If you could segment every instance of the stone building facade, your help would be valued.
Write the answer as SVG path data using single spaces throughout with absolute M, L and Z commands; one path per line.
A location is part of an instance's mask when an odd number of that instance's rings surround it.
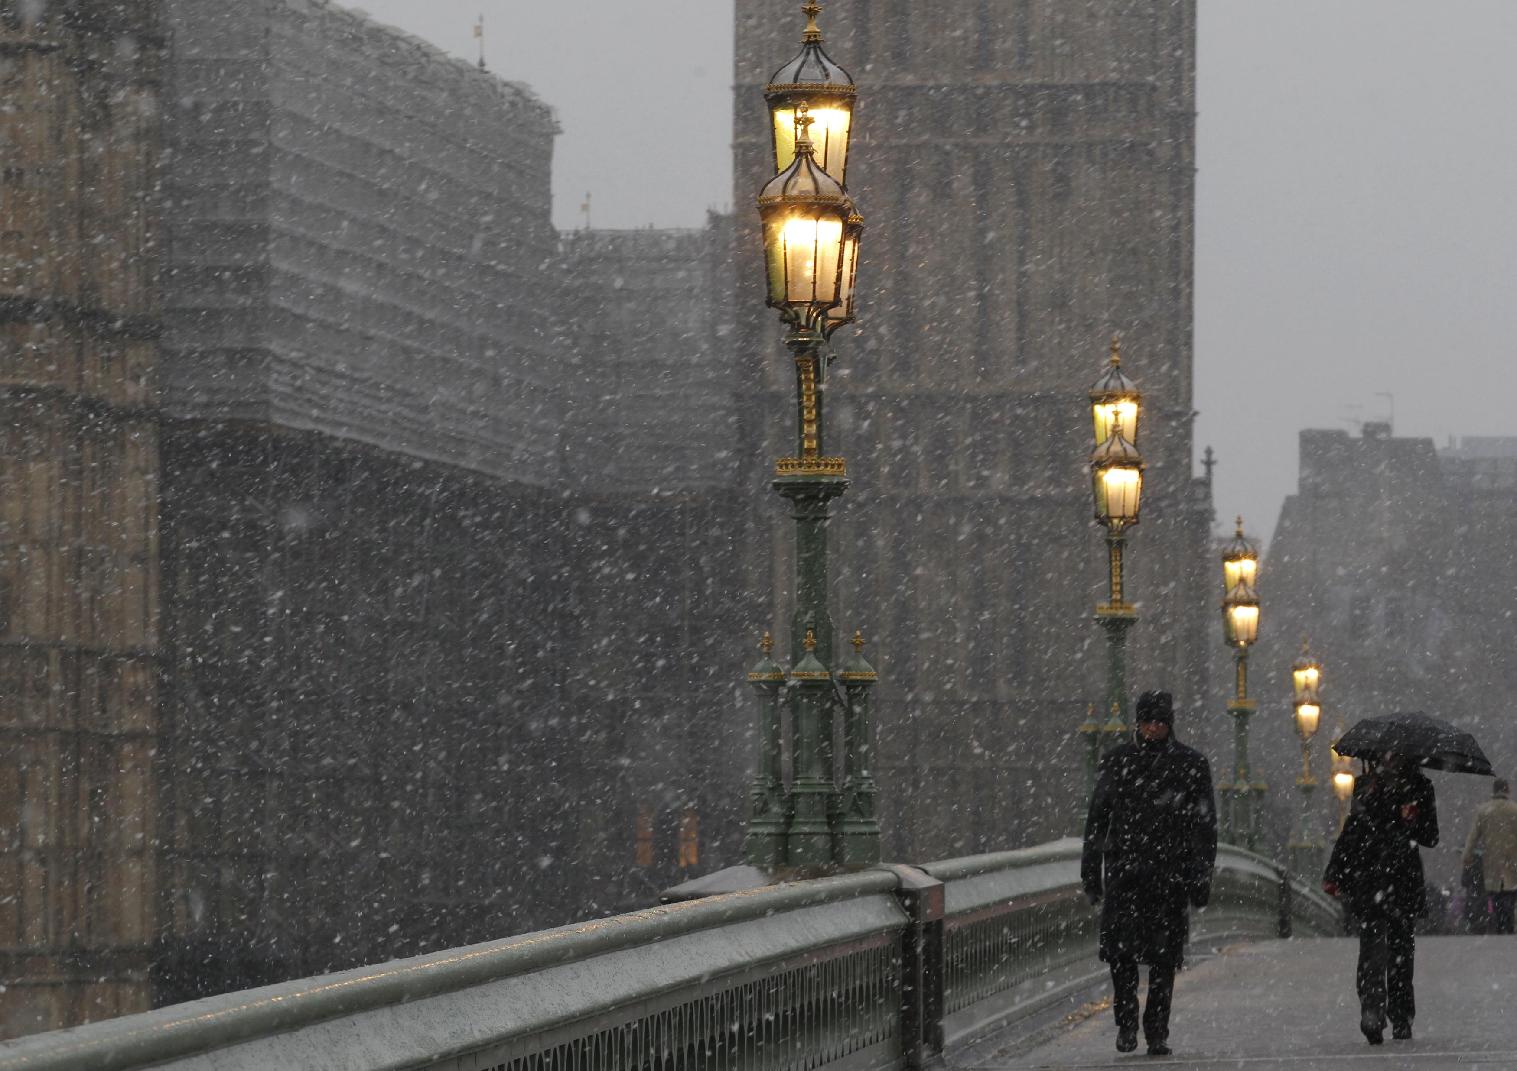
M 0 370 L 7 447 L 0 461 L 0 730 L 9 745 L 0 772 L 6 977 L 0 1033 L 16 1035 L 240 986 L 455 945 L 643 904 L 735 843 L 743 759 L 710 725 L 736 703 L 709 645 L 726 632 L 736 576 L 728 532 L 731 396 L 711 355 L 724 330 L 726 222 L 693 233 L 556 234 L 549 221 L 553 113 L 529 92 L 324 0 L 57 5 L 60 19 L 4 26 L 5 133 L 14 164 L 4 171 L 6 358 Z
M 1306 430 L 1301 433 L 1298 491 L 1286 499 L 1260 575 L 1265 627 L 1254 659 L 1260 702 L 1254 739 L 1271 787 L 1272 828 L 1283 832 L 1301 806 L 1294 786 L 1301 755 L 1291 720 L 1289 667 L 1304 636 L 1324 665 L 1324 730 L 1316 743 L 1319 829 L 1332 832 L 1332 808 L 1326 799 L 1327 746 L 1337 725 L 1396 710 L 1423 710 L 1475 732 L 1499 773 L 1517 771 L 1517 727 L 1500 702 L 1517 688 L 1517 666 L 1508 655 L 1517 645 L 1517 624 L 1510 612 L 1510 593 L 1517 584 L 1517 554 L 1508 535 L 1517 518 L 1517 439 L 1465 438 L 1440 449 L 1429 438 L 1396 436 L 1388 424 L 1368 423 L 1357 437 L 1342 430 Z M 1490 789 L 1483 778 L 1437 777 L 1443 838 L 1430 873 L 1435 881 L 1454 882 L 1469 814 Z
M 77 0 L 0 14 L 0 92 L 9 104 L 0 115 L 0 439 L 0 939 L 0 1034 L 8 1035 L 146 1008 L 146 981 L 154 935 L 156 810 L 152 760 L 161 734 L 158 556 L 158 288 L 154 253 L 160 239 L 151 205 L 157 179 L 162 41 L 151 6 Z
M 1201 720 L 1212 636 L 1208 487 L 1191 476 L 1195 15 L 1194 0 L 1134 4 L 1119 0 L 952 0 L 925 11 L 901 1 L 833 0 L 821 17 L 829 52 L 861 85 L 847 183 L 866 220 L 858 327 L 843 330 L 829 400 L 833 450 L 846 456 L 852 487 L 837 516 L 839 626 L 877 636 L 880 780 L 887 855 L 916 858 L 1013 845 L 1068 833 L 1081 786 L 1074 730 L 1102 695 L 1106 652 L 1091 611 L 1104 596 L 1105 544 L 1090 515 L 1088 388 L 1101 371 L 1113 331 L 1124 336 L 1124 364 L 1148 399 L 1141 446 L 1149 466 L 1144 520 L 1129 544 L 1129 588 L 1143 615 L 1131 638 L 1130 687 L 1174 690 L 1184 731 Z M 761 91 L 770 73 L 797 51 L 802 23 L 785 4 L 738 2 L 735 134 L 738 250 L 758 249 L 754 195 L 773 170 Z M 758 270 L 739 274 L 737 351 L 746 380 L 740 480 L 755 501 L 790 433 L 780 325 L 763 305 Z M 778 506 L 768 502 L 752 519 L 762 547 L 746 586 L 756 594 L 783 589 L 790 534 Z M 789 612 L 784 601 L 759 613 L 782 631 Z
M 19 1033 L 233 987 L 455 945 L 649 902 L 663 886 L 738 858 L 752 719 L 741 679 L 760 631 L 783 624 L 789 527 L 767 493 L 768 465 L 791 435 L 776 325 L 759 310 L 750 199 L 763 175 L 759 86 L 799 36 L 751 0 L 738 4 L 738 215 L 696 231 L 552 232 L 548 208 L 554 116 L 534 95 L 325 0 L 77 0 L 67 22 L 9 27 L 7 137 L 30 164 L 6 171 L 8 352 L 0 398 L 13 415 L 0 468 L 0 587 L 6 680 L 5 880 L 15 893 L 4 1032 Z M 1133 544 L 1131 585 L 1146 615 L 1134 636 L 1134 688 L 1164 684 L 1195 703 L 1211 624 L 1206 489 L 1190 478 L 1190 235 L 1193 86 L 1192 3 L 953 3 L 925 23 L 906 5 L 839 0 L 827 12 L 835 52 L 865 83 L 853 187 L 870 220 L 862 327 L 844 334 L 832 414 L 856 483 L 839 525 L 841 623 L 877 637 L 887 854 L 922 858 L 1062 834 L 1075 792 L 1073 730 L 1100 691 L 1104 652 L 1089 616 L 1104 576 L 1101 537 L 1089 520 L 1085 393 L 1117 328 L 1148 398 L 1149 513 Z
M 215 0 L 166 0 L 175 32 L 167 118 L 163 554 L 168 686 L 164 714 L 160 1001 L 470 942 L 638 905 L 699 862 L 700 847 L 732 824 L 722 784 L 705 784 L 707 638 L 717 632 L 731 568 L 720 534 L 722 464 L 701 420 L 720 428 L 729 407 L 707 354 L 721 303 L 712 301 L 720 232 L 557 235 L 549 223 L 553 113 L 528 91 L 324 0 L 277 0 L 229 10 Z

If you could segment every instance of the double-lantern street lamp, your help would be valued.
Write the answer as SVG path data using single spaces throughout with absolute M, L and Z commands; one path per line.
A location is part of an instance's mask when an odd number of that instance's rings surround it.
M 1137 621 L 1137 608 L 1126 600 L 1124 586 L 1124 556 L 1127 531 L 1139 522 L 1145 465 L 1137 447 L 1142 396 L 1135 383 L 1121 370 L 1120 339 L 1113 338 L 1107 367 L 1089 392 L 1094 444 L 1090 460 L 1095 519 L 1106 529 L 1108 556 L 1108 599 L 1096 607 L 1095 618 L 1107 634 L 1108 660 L 1105 724 L 1099 726 L 1097 717 L 1089 717 L 1079 730 L 1086 742 L 1087 798 L 1092 790 L 1100 751 L 1118 745 L 1129 728 L 1126 680 L 1126 632 Z
M 1242 518 L 1238 517 L 1235 536 L 1223 550 L 1224 597 L 1222 606 L 1225 642 L 1234 650 L 1235 670 L 1234 694 L 1227 707 L 1235 726 L 1234 782 L 1218 785 L 1225 802 L 1223 812 L 1223 834 L 1229 842 L 1252 849 L 1258 846 L 1258 816 L 1254 798 L 1262 798 L 1266 788 L 1262 782 L 1251 782 L 1248 758 L 1248 722 L 1257 705 L 1248 696 L 1248 651 L 1257 640 L 1260 615 L 1260 604 L 1257 590 L 1258 550 L 1244 534 Z
M 807 18 L 801 52 L 776 72 L 766 89 L 776 173 L 758 195 L 766 270 L 767 305 L 780 311 L 795 368 L 797 396 L 796 455 L 778 459 L 773 488 L 790 503 L 796 533 L 795 594 L 789 671 L 774 662 L 767 633 L 762 658 L 747 677 L 759 700 L 759 756 L 744 850 L 747 863 L 769 870 L 867 865 L 880 861 L 880 837 L 870 759 L 869 696 L 878 676 L 862 655 L 863 637 L 855 632 L 852 653 L 839 660 L 827 601 L 829 504 L 847 489 L 845 459 L 825 454 L 825 400 L 831 334 L 854 318 L 854 289 L 863 221 L 846 191 L 845 178 L 856 88 L 850 76 L 826 54 L 817 22 L 820 6 L 809 2 L 802 9 Z M 787 785 L 781 765 L 782 708 L 787 705 L 791 730 L 791 775 Z M 834 760 L 834 729 L 838 713 L 844 718 L 842 767 Z
M 1347 818 L 1356 780 L 1352 758 L 1337 753 L 1337 745 L 1345 731 L 1345 724 L 1340 715 L 1330 746 L 1332 777 L 1332 791 L 1338 803 L 1338 812 L 1334 835 L 1335 840 Z
M 1292 872 L 1315 875 L 1321 868 L 1323 846 L 1317 831 L 1317 823 L 1312 804 L 1312 796 L 1317 784 L 1311 762 L 1311 742 L 1320 727 L 1322 710 L 1320 696 L 1322 665 L 1310 652 L 1309 645 L 1303 640 L 1302 652 L 1291 668 L 1295 728 L 1301 741 L 1302 768 L 1296 782 L 1302 797 L 1302 804 L 1298 823 L 1288 845 Z

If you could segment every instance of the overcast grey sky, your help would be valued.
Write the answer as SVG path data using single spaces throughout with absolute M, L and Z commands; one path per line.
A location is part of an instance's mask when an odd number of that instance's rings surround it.
M 1517 326 L 1517 126 L 1510 117 L 1517 94 L 1517 0 L 1201 0 L 1196 370 L 1197 449 L 1211 443 L 1219 454 L 1216 495 L 1220 521 L 1242 512 L 1251 531 L 1267 534 L 1296 479 L 1298 430 L 1389 417 L 1393 403 L 1397 433 L 1435 436 L 1517 434 L 1512 401 L 1502 390 Z M 558 0 L 535 4 L 487 0 L 365 0 L 373 15 L 473 59 L 473 20 L 485 14 L 487 61 L 502 76 L 527 82 L 558 111 L 563 127 L 555 168 L 556 222 L 580 226 L 583 192 L 591 191 L 594 226 L 693 226 L 730 199 L 732 9 L 728 0 Z M 659 159 L 672 131 L 682 151 Z M 777 15 L 792 15 L 793 3 L 775 0 Z

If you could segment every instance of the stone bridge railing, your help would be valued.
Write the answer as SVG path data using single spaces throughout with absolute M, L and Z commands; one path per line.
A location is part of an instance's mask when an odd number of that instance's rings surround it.
M 898 866 L 711 897 L 401 961 L 216 997 L 0 1045 L 0 1071 L 107 1071 L 154 1068 L 208 1071 L 443 1069 L 450 1071 L 787 1071 L 919 1068 L 943 1048 L 958 1045 L 1102 977 L 1094 952 L 1097 918 L 1078 890 L 1078 841 L 1067 839 L 1039 847 L 913 867 Z M 1258 856 L 1222 848 L 1211 907 L 1192 916 L 1192 942 L 1199 946 L 1280 935 L 1337 933 L 1341 922 L 1335 905 Z

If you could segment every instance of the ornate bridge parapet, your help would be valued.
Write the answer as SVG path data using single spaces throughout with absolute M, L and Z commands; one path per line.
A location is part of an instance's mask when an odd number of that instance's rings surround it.
M 1078 841 L 1067 839 L 1034 848 L 911 867 L 896 866 L 721 895 L 385 964 L 216 997 L 0 1045 L 0 1071 L 122 1071 L 153 1068 L 199 1071 L 445 1069 L 455 1071 L 840 1071 L 921 1067 L 943 1052 L 1095 979 L 1096 915 L 1078 891 Z M 1341 923 L 1335 906 L 1257 855 L 1223 848 L 1211 907 L 1193 919 L 1193 941 L 1201 943 L 1302 934 L 1336 934 Z

